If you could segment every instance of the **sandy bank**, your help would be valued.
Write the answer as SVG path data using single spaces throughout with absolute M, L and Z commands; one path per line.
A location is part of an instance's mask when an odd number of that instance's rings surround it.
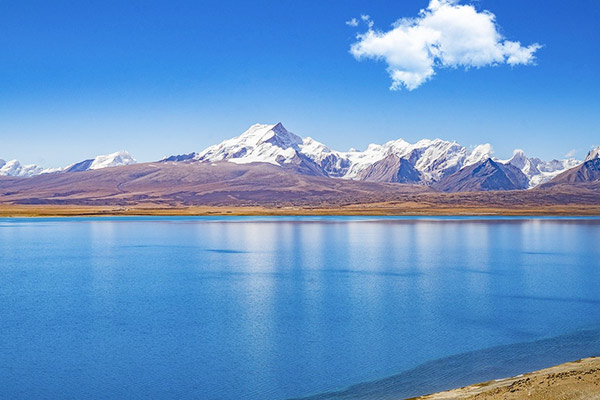
M 600 399 L 600 357 L 594 357 L 567 363 L 515 377 L 486 382 L 461 388 L 415 398 L 421 400 L 447 400 L 454 399 L 493 400 L 500 399 L 505 400 L 521 399 L 546 400 L 559 399 L 563 400 L 578 399 L 595 400 Z

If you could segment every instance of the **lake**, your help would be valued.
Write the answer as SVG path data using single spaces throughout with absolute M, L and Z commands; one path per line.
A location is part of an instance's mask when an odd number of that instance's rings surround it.
M 16 399 L 45 398 L 149 398 L 273 400 L 308 397 L 315 399 L 397 399 L 510 375 L 600 353 L 600 219 L 556 218 L 406 218 L 316 217 L 118 217 L 106 218 L 0 219 L 0 397 Z

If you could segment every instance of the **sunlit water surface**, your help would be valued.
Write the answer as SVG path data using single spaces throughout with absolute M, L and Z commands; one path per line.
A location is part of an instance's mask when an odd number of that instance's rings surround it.
M 141 218 L 0 219 L 0 399 L 85 398 L 278 399 L 311 396 L 315 398 L 354 399 L 406 397 L 521 372 L 600 353 L 600 219 L 381 219 L 333 217 L 329 218 Z

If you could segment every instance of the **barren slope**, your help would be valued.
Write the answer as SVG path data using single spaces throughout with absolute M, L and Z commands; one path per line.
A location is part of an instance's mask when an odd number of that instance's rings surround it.
M 235 206 L 262 205 L 266 206 L 281 205 L 340 205 L 352 203 L 365 203 L 392 200 L 401 194 L 430 191 L 421 186 L 361 182 L 304 175 L 265 163 L 239 165 L 227 162 L 210 163 L 150 163 L 65 174 L 50 174 L 27 178 L 0 178 L 0 203 L 34 204 L 123 205 L 134 205 L 140 203 L 149 203 L 175 206 L 180 205 L 228 205 Z

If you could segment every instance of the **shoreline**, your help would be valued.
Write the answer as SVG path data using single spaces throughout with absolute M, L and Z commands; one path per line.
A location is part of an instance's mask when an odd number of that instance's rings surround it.
M 381 399 L 395 400 L 406 399 L 439 400 L 460 399 L 465 397 L 456 397 L 456 388 L 484 387 L 490 388 L 489 384 L 495 382 L 506 382 L 513 377 L 517 380 L 525 374 L 529 374 L 566 365 L 573 360 L 580 360 L 596 357 L 600 371 L 600 325 L 593 325 L 588 328 L 548 338 L 525 342 L 495 346 L 430 360 L 394 375 L 356 383 L 339 390 L 318 393 L 296 398 L 296 400 L 333 400 L 362 399 L 366 400 Z M 454 397 L 426 397 L 451 392 Z M 504 397 L 474 397 L 478 399 L 496 400 Z M 551 398 L 546 396 L 539 398 L 545 400 Z
M 508 378 L 493 380 L 450 390 L 411 398 L 409 400 L 464 400 L 468 399 L 489 400 L 513 400 L 525 398 L 535 400 L 558 398 L 563 399 L 600 399 L 600 357 L 590 357 L 527 373 Z
M 328 216 L 479 216 L 543 216 L 600 217 L 600 205 L 521 206 L 510 207 L 468 207 L 404 204 L 386 204 L 377 203 L 330 207 L 277 207 L 243 206 L 237 207 L 215 206 L 168 207 L 151 205 L 121 206 L 36 205 L 24 205 L 0 204 L 0 217 L 36 217 L 133 216 Z

